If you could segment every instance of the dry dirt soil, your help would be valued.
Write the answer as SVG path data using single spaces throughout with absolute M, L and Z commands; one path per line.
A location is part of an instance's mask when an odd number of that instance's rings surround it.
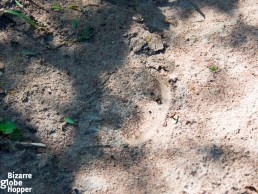
M 258 64 L 258 0 L 130 0 L 19 0 L 25 7 L 20 9 L 14 1 L 0 0 L 0 11 L 9 10 L 21 11 L 46 29 L 36 30 L 21 19 L 9 14 L 0 13 L 0 118 L 11 118 L 23 132 L 25 142 L 45 143 L 46 148 L 20 146 L 4 137 L 0 137 L 0 180 L 7 179 L 7 172 L 24 173 L 31 173 L 33 178 L 24 181 L 24 185 L 32 188 L 32 194 L 86 194 L 90 193 L 131 194 L 156 194 L 160 193 L 173 194 L 245 194 L 258 192 Z M 92 36 L 89 40 L 72 43 L 84 29 L 89 29 Z M 70 125 L 64 122 L 64 117 L 72 118 L 78 125 Z M 52 5 L 60 5 L 61 11 L 51 11 Z M 69 5 L 77 5 L 77 10 L 69 9 Z M 72 20 L 77 21 L 77 26 L 73 29 Z M 27 55 L 25 50 L 32 51 L 34 55 Z

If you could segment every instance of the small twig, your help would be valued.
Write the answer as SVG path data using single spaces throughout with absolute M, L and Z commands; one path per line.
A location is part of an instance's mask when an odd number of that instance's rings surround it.
M 17 145 L 19 145 L 31 147 L 38 147 L 45 148 L 46 146 L 46 144 L 41 143 L 37 143 L 23 142 L 13 142 Z

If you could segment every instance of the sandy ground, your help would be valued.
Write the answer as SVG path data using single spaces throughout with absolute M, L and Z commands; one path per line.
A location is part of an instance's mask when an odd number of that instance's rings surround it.
M 47 28 L 50 32 L 36 31 L 21 19 L 5 14 L 0 16 L 0 81 L 5 83 L 1 86 L 0 103 L 0 117 L 7 117 L 12 119 L 24 133 L 26 142 L 40 142 L 46 144 L 47 148 L 15 146 L 4 137 L 0 137 L 0 180 L 7 179 L 7 172 L 28 173 L 33 175 L 32 179 L 24 181 L 24 185 L 33 188 L 31 193 L 71 193 L 75 194 L 102 193 L 144 193 L 231 194 L 258 193 L 258 143 L 258 60 L 257 56 L 258 30 L 258 2 L 254 0 L 172 0 L 168 1 L 136 0 L 131 1 L 121 0 L 56 0 L 52 1 L 20 0 L 25 6 L 23 10 L 10 1 L 0 1 L 0 10 L 8 9 L 19 10 Z M 93 30 L 93 38 L 85 42 L 70 44 L 64 44 L 76 38 L 85 27 Z M 75 126 L 64 123 L 63 117 L 73 118 L 78 124 Z M 37 52 L 36 56 L 26 56 L 19 54 L 25 50 Z M 83 11 L 67 9 L 68 5 L 83 6 Z M 51 5 L 59 5 L 63 9 L 58 12 L 51 11 Z M 75 18 L 78 26 L 74 29 L 71 23 Z M 216 67 L 217 71 L 210 71 L 211 67 Z

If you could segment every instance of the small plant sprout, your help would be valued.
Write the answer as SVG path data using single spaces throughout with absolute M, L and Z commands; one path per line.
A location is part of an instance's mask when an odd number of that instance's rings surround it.
M 58 11 L 56 12 L 61 11 L 61 7 L 57 5 L 54 5 L 50 8 L 54 11 Z
M 1 134 L 8 137 L 13 140 L 17 140 L 22 138 L 23 135 L 21 130 L 17 128 L 17 127 L 11 120 L 7 119 L 4 119 L 0 120 L 0 134 Z
M 76 5 L 70 5 L 66 8 L 70 9 L 75 10 L 82 12 L 85 10 L 83 8 Z
M 37 30 L 43 30 L 47 32 L 49 31 L 43 26 L 38 26 L 35 21 L 34 21 L 25 15 L 16 11 L 8 10 L 4 10 L 3 13 L 7 14 L 11 14 L 16 16 L 22 19 L 27 23 L 33 27 Z
M 28 17 L 21 13 L 15 11 L 9 10 L 5 10 L 4 13 L 6 13 L 14 15 L 22 19 L 33 27 L 37 29 L 39 29 L 38 25 L 32 20 Z
M 64 120 L 65 122 L 71 124 L 76 125 L 75 121 L 72 119 L 68 117 L 65 117 Z
M 77 23 L 76 19 L 73 19 L 72 22 L 72 27 L 75 29 L 77 25 Z
M 82 33 L 81 33 L 79 37 L 76 41 L 77 42 L 83 42 L 90 39 L 90 37 L 91 39 L 93 35 L 90 29 L 89 28 L 85 28 L 87 29 L 84 29 Z
M 2 122 L 1 120 L 0 126 L 0 130 L 3 134 L 8 135 L 13 133 L 14 129 L 16 129 L 16 125 L 12 122 L 11 121 L 3 120 Z
M 85 29 L 81 32 L 83 33 L 80 33 L 78 38 L 67 43 L 70 43 L 83 42 L 88 40 L 91 39 L 93 35 L 91 30 L 88 28 Z
M 16 5 L 20 7 L 21 8 L 23 8 L 23 5 L 17 0 L 15 0 Z
M 70 5 L 69 4 L 68 9 L 72 9 L 77 10 L 78 8 L 78 6 L 76 5 Z
M 211 72 L 216 73 L 218 70 L 218 68 L 214 66 L 212 66 L 209 68 Z

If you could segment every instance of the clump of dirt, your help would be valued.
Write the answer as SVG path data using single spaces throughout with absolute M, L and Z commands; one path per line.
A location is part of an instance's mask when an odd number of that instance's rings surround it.
M 23 180 L 25 185 L 32 188 L 32 193 L 215 193 L 256 193 L 258 188 L 257 165 L 257 132 L 258 102 L 257 29 L 258 5 L 255 0 L 203 1 L 146 0 L 142 1 L 110 0 L 77 0 L 56 1 L 19 0 L 23 7 L 12 1 L 0 1 L 0 107 L 0 118 L 9 118 L 24 134 L 23 140 L 16 141 L 10 140 L 8 135 L 0 134 L 0 180 L 6 180 L 8 172 L 31 173 L 34 178 Z M 4 12 L 4 10 L 14 10 L 22 13 L 37 23 L 41 28 L 35 29 L 19 17 Z M 69 124 L 64 121 L 65 117 L 71 118 L 76 124 Z M 58 6 L 61 10 L 54 10 L 52 6 Z

